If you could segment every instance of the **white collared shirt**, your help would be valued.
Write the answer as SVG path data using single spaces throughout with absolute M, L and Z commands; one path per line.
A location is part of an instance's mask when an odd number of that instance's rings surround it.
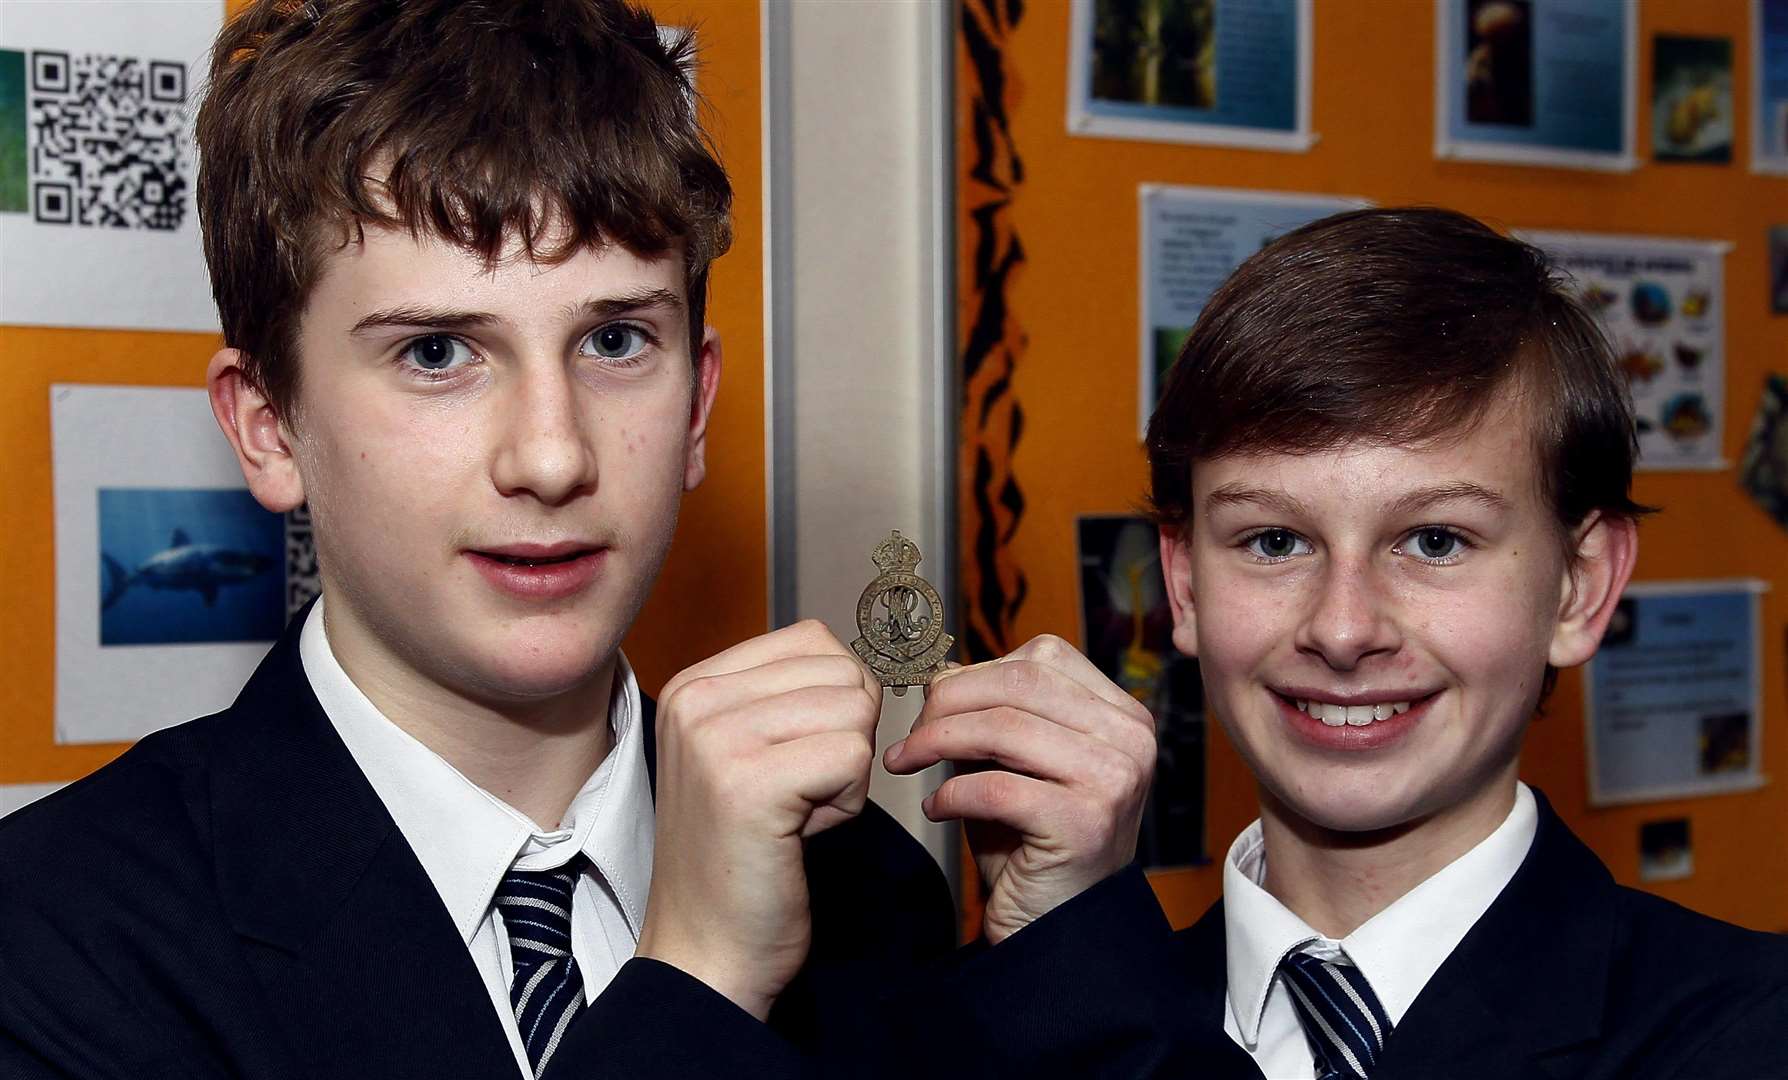
M 1340 941 L 1323 937 L 1263 888 L 1267 855 L 1260 821 L 1256 820 L 1234 842 L 1225 861 L 1223 882 L 1227 976 L 1225 1031 L 1249 1053 L 1268 1080 L 1312 1080 L 1314 1073 L 1313 1057 L 1288 991 L 1277 971 L 1283 957 L 1299 949 L 1325 959 L 1345 958 L 1361 971 L 1395 1027 L 1442 963 L 1510 881 L 1527 855 L 1537 828 L 1537 809 L 1531 789 L 1518 781 L 1514 805 L 1502 824 L 1480 843 L 1398 899 Z
M 560 828 L 545 829 L 476 784 L 383 715 L 349 678 L 328 645 L 319 599 L 301 632 L 300 653 L 305 673 L 325 713 L 419 859 L 482 976 L 523 1076 L 534 1080 L 508 994 L 512 975 L 508 935 L 493 901 L 498 884 L 512 866 L 529 871 L 555 870 L 582 852 L 591 867 L 580 876 L 572 903 L 572 951 L 589 1000 L 598 995 L 635 951 L 645 911 L 653 858 L 654 810 L 644 758 L 640 689 L 626 658 L 619 657 L 609 716 L 614 742 L 612 750 L 575 797 Z

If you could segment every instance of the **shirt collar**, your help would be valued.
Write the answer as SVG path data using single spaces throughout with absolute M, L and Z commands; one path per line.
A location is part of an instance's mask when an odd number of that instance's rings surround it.
M 301 631 L 300 654 L 305 673 L 324 711 L 417 856 L 467 945 L 487 915 L 498 884 L 513 864 L 524 870 L 553 870 L 583 853 L 608 885 L 636 939 L 642 927 L 653 858 L 654 810 L 645 764 L 638 680 L 624 656 L 619 656 L 608 718 L 615 741 L 609 754 L 575 796 L 560 828 L 548 830 L 472 782 L 444 759 L 383 715 L 348 677 L 328 644 L 320 598 Z
M 1537 828 L 1537 809 L 1531 789 L 1518 781 L 1514 805 L 1502 824 L 1480 843 L 1418 885 L 1339 942 L 1326 939 L 1264 889 L 1266 848 L 1258 819 L 1235 840 L 1224 862 L 1223 882 L 1228 1004 L 1248 1047 L 1258 1045 L 1262 1015 L 1284 956 L 1315 941 L 1322 953 L 1343 954 L 1363 973 L 1393 1024 L 1398 1023 L 1430 978 L 1513 877 L 1530 847 Z

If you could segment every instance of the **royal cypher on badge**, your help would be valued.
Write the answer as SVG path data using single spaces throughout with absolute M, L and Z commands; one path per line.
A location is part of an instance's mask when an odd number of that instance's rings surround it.
M 908 686 L 926 686 L 954 644 L 953 636 L 943 632 L 943 607 L 937 590 L 915 571 L 922 558 L 918 545 L 895 530 L 873 550 L 870 557 L 881 573 L 864 589 L 857 607 L 857 623 L 861 636 L 851 643 L 854 650 L 885 687 L 902 696 Z

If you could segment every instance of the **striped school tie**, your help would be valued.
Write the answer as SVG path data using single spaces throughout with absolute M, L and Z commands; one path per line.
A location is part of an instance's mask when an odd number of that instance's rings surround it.
M 1280 969 L 1313 1053 L 1317 1080 L 1362 1080 L 1370 1076 L 1392 1031 L 1391 1022 L 1358 967 L 1344 961 L 1330 961 L 1296 951 L 1281 961 Z
M 495 900 L 509 938 L 513 970 L 511 997 L 523 1044 L 536 1077 L 542 1074 L 573 1018 L 584 1004 L 584 984 L 572 953 L 570 932 L 573 891 L 584 861 L 581 855 L 557 870 L 537 872 L 512 870 L 502 879 Z

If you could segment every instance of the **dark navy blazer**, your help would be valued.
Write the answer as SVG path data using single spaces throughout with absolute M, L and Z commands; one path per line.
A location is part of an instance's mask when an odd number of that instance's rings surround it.
M 480 976 L 426 873 L 318 704 L 299 661 L 297 618 L 228 710 L 146 737 L 114 763 L 0 821 L 0 1077 L 161 1078 L 514 1078 L 518 1068 Z M 763 1025 L 694 978 L 656 961 L 633 958 L 575 1020 L 549 1068 L 552 1077 L 775 1077 L 910 1076 L 950 1065 L 984 1076 L 1175 1076 L 1184 1040 L 1165 1038 L 1172 995 L 1126 957 L 1167 958 L 1171 932 L 1137 870 L 1115 876 L 996 947 L 954 951 L 954 907 L 937 864 L 898 824 L 872 804 L 859 818 L 811 839 L 806 847 L 814 936 L 809 960 Z M 646 762 L 655 769 L 650 714 Z
M 1536 791 L 1540 819 L 1534 842 L 1514 878 L 1421 991 L 1391 1037 L 1372 1080 L 1495 1080 L 1580 1078 L 1584 1080 L 1763 1080 L 1788 1077 L 1788 942 L 1780 936 L 1739 929 L 1636 890 L 1621 887 Z M 1221 901 L 1175 941 L 1187 1012 L 1206 1028 L 1223 1024 L 1227 974 Z M 1252 1060 L 1240 1054 L 1208 1058 L 1211 1068 L 1231 1077 L 1259 1077 Z

